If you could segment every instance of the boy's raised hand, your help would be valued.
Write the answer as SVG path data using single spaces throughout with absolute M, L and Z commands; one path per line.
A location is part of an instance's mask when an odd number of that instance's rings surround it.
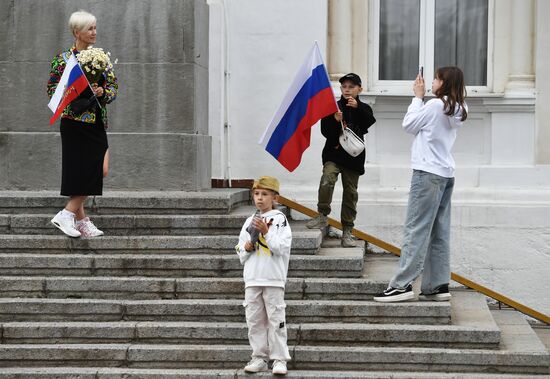
M 269 229 L 269 226 L 263 219 L 259 218 L 253 218 L 252 223 L 253 227 L 260 231 L 263 235 L 267 234 Z
M 347 102 L 346 106 L 353 108 L 357 108 L 358 106 L 357 100 L 352 96 L 351 96 L 347 98 Z

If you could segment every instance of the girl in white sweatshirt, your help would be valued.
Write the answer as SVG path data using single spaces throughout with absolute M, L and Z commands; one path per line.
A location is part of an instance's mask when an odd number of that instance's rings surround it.
M 445 301 L 451 298 L 448 288 L 450 277 L 450 227 L 451 197 L 454 185 L 455 164 L 451 151 L 456 138 L 457 130 L 467 118 L 467 106 L 465 102 L 465 87 L 463 73 L 458 67 L 444 67 L 438 69 L 432 84 L 432 93 L 437 97 L 424 103 L 425 84 L 422 76 L 418 75 L 413 88 L 415 96 L 410 105 L 403 121 L 403 129 L 415 137 L 412 147 L 411 164 L 413 171 L 406 220 L 404 228 L 404 240 L 401 252 L 398 271 L 391 280 L 387 289 L 374 297 L 374 301 L 393 302 L 415 299 L 411 283 L 423 272 L 420 299 L 424 300 Z
M 274 203 L 277 199 L 279 191 L 279 181 L 272 177 L 265 176 L 254 182 L 252 191 L 254 202 L 258 211 L 246 220 L 240 232 L 239 243 L 236 248 L 240 261 L 244 266 L 245 296 L 244 304 L 248 329 L 249 342 L 252 348 L 252 359 L 243 370 L 247 372 L 260 372 L 268 369 L 267 360 L 274 360 L 272 370 L 273 374 L 283 375 L 287 373 L 286 362 L 291 359 L 287 344 L 287 331 L 285 317 L 285 311 L 284 292 L 287 276 L 292 238 L 291 230 L 285 215 L 274 208 Z

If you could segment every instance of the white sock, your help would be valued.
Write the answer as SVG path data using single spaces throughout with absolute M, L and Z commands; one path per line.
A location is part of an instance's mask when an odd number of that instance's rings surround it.
M 69 211 L 65 209 L 64 208 L 61 212 L 62 216 L 67 217 L 75 217 L 75 213 Z

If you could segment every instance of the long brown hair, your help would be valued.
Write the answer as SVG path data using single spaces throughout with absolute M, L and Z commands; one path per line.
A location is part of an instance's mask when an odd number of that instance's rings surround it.
M 436 78 L 442 81 L 442 86 L 433 94 L 444 102 L 444 111 L 447 116 L 454 116 L 457 103 L 462 111 L 461 121 L 465 121 L 467 117 L 467 113 L 464 100 L 466 96 L 466 91 L 464 81 L 464 76 L 462 71 L 459 67 L 451 66 L 438 68 L 436 71 Z

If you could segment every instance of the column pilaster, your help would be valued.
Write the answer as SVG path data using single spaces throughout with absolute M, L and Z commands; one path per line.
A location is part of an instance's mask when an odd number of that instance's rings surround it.
M 329 0 L 329 22 L 328 35 L 329 45 L 328 63 L 331 80 L 336 80 L 343 75 L 352 71 L 352 0 Z
M 510 63 L 508 81 L 505 91 L 506 95 L 515 96 L 534 96 L 535 83 L 534 66 L 534 29 L 535 5 L 534 0 L 512 0 L 511 5 L 512 9 L 510 22 L 511 27 L 510 40 Z

